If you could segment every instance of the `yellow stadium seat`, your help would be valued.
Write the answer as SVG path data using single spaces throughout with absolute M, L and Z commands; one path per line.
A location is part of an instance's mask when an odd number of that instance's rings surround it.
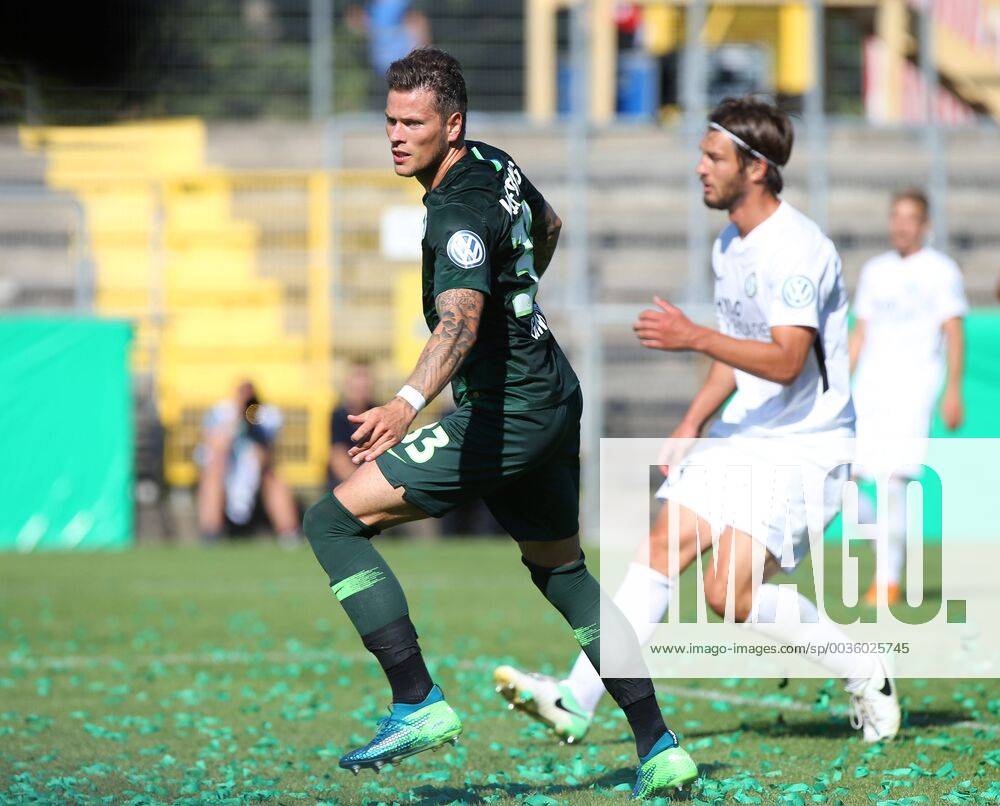
M 285 477 L 294 484 L 315 484 L 323 478 L 327 452 L 331 360 L 328 304 L 330 238 L 330 176 L 322 172 L 232 172 L 205 165 L 205 127 L 192 119 L 96 127 L 26 127 L 19 130 L 23 147 L 46 154 L 48 185 L 75 193 L 84 207 L 95 277 L 95 309 L 104 315 L 128 318 L 137 325 L 131 364 L 136 371 L 152 373 L 156 384 L 158 408 L 166 428 L 165 474 L 169 483 L 192 484 L 198 472 L 191 458 L 205 409 L 231 394 L 238 379 L 253 378 L 264 398 L 282 407 L 286 422 L 276 450 Z M 353 172 L 337 188 L 352 188 L 349 208 L 367 263 L 350 270 L 364 281 L 363 295 L 384 297 L 391 291 L 390 268 L 378 263 L 377 211 L 390 185 L 370 185 L 368 172 Z M 384 311 L 362 307 L 343 323 L 355 350 L 365 353 L 386 340 Z

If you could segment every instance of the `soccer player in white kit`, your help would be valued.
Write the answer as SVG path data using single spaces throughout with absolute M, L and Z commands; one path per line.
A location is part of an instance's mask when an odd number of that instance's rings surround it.
M 722 532 L 703 581 L 708 606 L 782 643 L 824 645 L 829 654 L 808 656 L 843 680 L 853 702 L 852 723 L 871 742 L 893 737 L 899 729 L 900 710 L 888 672 L 878 656 L 835 652 L 851 640 L 796 590 L 766 581 L 785 566 L 798 564 L 810 546 L 802 492 L 760 522 L 761 507 L 731 507 L 729 521 L 715 519 L 723 500 L 729 488 L 707 488 L 686 462 L 739 466 L 755 460 L 737 440 L 746 437 L 786 437 L 768 446 L 768 456 L 781 449 L 803 468 L 825 476 L 828 466 L 795 448 L 797 437 L 851 437 L 854 433 L 854 412 L 850 395 L 846 298 L 836 248 L 811 220 L 779 197 L 783 186 L 780 168 L 790 159 L 793 134 L 788 116 L 773 106 L 750 98 L 725 100 L 710 115 L 697 169 L 706 206 L 729 211 L 730 222 L 714 243 L 712 258 L 719 332 L 696 325 L 672 304 L 655 297 L 659 311 L 643 311 L 634 328 L 642 346 L 653 349 L 700 352 L 714 359 L 708 376 L 671 438 L 694 438 L 735 391 L 735 395 L 708 436 L 736 438 L 692 453 L 672 469 L 656 497 L 672 502 L 660 508 L 649 536 L 649 565 L 633 562 L 614 599 L 645 644 L 667 609 L 676 577 L 712 544 L 703 536 Z M 515 707 L 548 724 L 566 741 L 580 740 L 604 691 L 600 676 L 583 656 L 564 682 L 504 665 L 494 672 L 497 690 Z M 827 486 L 823 520 L 833 517 L 847 473 L 843 465 Z M 668 567 L 668 529 L 679 534 L 679 566 Z M 765 547 L 763 585 L 752 558 Z M 727 599 L 731 559 L 734 602 Z M 787 534 L 791 537 L 793 558 L 783 551 Z M 680 523 L 667 525 L 676 513 Z
M 864 600 L 875 606 L 879 587 L 884 587 L 889 604 L 901 600 L 900 584 L 906 549 L 906 489 L 910 480 L 920 475 L 928 435 L 935 404 L 940 396 L 942 420 L 951 431 L 959 427 L 963 419 L 962 380 L 964 361 L 963 318 L 968 309 L 961 272 L 953 260 L 925 244 L 929 226 L 927 198 L 919 189 L 908 189 L 893 195 L 888 230 L 892 249 L 869 260 L 862 269 L 854 301 L 856 324 L 850 339 L 851 366 L 855 369 L 854 398 L 857 416 L 857 449 L 855 475 L 888 485 L 889 519 L 887 550 Z M 914 438 L 894 450 L 893 439 Z

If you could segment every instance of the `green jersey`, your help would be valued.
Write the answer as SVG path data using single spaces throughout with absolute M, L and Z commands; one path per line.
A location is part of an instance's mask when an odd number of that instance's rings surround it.
M 531 236 L 533 217 L 543 213 L 545 201 L 508 154 L 484 143 L 467 141 L 468 153 L 450 168 L 439 185 L 424 195 L 426 222 L 422 248 L 422 286 L 424 317 L 432 332 L 440 322 L 434 303 L 439 294 L 450 289 L 470 289 L 484 293 L 485 301 L 476 342 L 451 382 L 456 405 L 478 402 L 501 404 L 506 411 L 527 411 L 557 406 L 579 387 L 576 375 L 556 341 L 535 298 L 539 280 L 534 264 Z

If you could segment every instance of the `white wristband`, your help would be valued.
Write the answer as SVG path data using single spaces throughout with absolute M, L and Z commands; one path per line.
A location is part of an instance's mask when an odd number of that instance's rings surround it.
M 421 393 L 410 385 L 404 385 L 395 395 L 401 398 L 411 405 L 417 412 L 421 411 L 426 405 L 426 400 Z

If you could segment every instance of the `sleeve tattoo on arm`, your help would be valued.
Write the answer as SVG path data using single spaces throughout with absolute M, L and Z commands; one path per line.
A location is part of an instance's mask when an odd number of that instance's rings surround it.
M 484 296 L 481 292 L 468 289 L 451 289 L 443 292 L 436 297 L 435 304 L 440 321 L 424 347 L 415 369 L 407 383 L 417 389 L 429 400 L 438 394 L 449 381 L 470 352 L 476 340 L 484 303 Z

